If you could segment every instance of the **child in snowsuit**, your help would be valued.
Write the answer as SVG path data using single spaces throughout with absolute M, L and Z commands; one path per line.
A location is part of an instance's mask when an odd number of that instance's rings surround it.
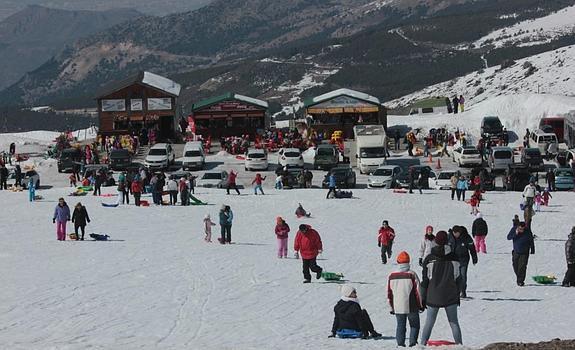
M 338 336 L 342 337 L 344 333 L 350 333 L 367 340 L 370 336 L 376 338 L 382 336 L 374 328 L 368 312 L 362 308 L 359 302 L 355 288 L 350 285 L 346 284 L 341 287 L 341 293 L 342 297 L 334 307 L 334 318 L 330 338 Z
M 542 196 L 543 198 L 543 204 L 544 206 L 548 206 L 549 204 L 549 199 L 552 198 L 552 197 L 548 189 L 545 189 Z
M 257 173 L 254 180 L 252 181 L 252 185 L 255 184 L 254 190 L 254 194 L 257 195 L 257 194 L 258 188 L 263 196 L 264 194 L 262 187 L 262 184 L 266 177 L 262 177 L 260 173 Z
M 206 214 L 203 220 L 204 226 L 205 238 L 204 238 L 206 242 L 213 242 L 211 241 L 211 237 L 212 231 L 211 233 L 212 226 L 213 226 L 217 225 L 213 222 L 211 220 L 210 214 Z
M 388 225 L 388 221 L 384 220 L 378 234 L 378 246 L 381 247 L 381 252 L 382 264 L 386 264 L 388 258 L 391 258 L 393 241 L 395 237 L 395 233 L 393 229 Z
M 318 232 L 308 225 L 301 224 L 294 240 L 294 249 L 296 258 L 299 258 L 301 252 L 302 264 L 302 269 L 304 277 L 304 283 L 311 283 L 311 277 L 310 270 L 316 274 L 316 279 L 320 279 L 322 274 L 323 269 L 317 265 L 316 261 L 317 255 L 322 253 L 323 248 L 321 238 Z
M 76 205 L 72 215 L 72 221 L 74 224 L 74 229 L 76 237 L 76 240 L 84 240 L 85 230 L 86 224 L 90 222 L 89 216 L 85 207 L 79 202 Z M 81 230 L 82 235 L 79 237 L 79 227 Z
M 69 177 L 70 188 L 71 187 L 76 187 L 77 185 L 77 180 L 75 174 L 71 174 Z
M 287 223 L 281 217 L 277 217 L 276 222 L 275 233 L 277 238 L 278 244 L 278 258 L 287 258 L 287 254 L 288 236 L 290 229 Z
M 30 178 L 28 183 L 29 201 L 31 202 L 35 201 L 35 185 L 33 179 L 34 178 Z
M 275 185 L 275 189 L 277 189 L 281 190 L 283 187 L 283 179 L 282 175 L 278 175 L 276 178 Z
M 474 196 L 471 196 L 470 203 L 469 201 L 471 208 L 471 215 L 477 215 L 478 211 L 479 212 L 477 208 L 479 204 L 479 200 L 476 195 L 472 195 Z
M 59 198 L 58 204 L 55 208 L 53 217 L 53 221 L 57 226 L 57 239 L 60 241 L 66 241 L 66 225 L 69 220 L 70 222 L 70 210 L 67 204 L 63 198 Z
M 388 279 L 388 288 L 387 286 L 388 301 L 391 308 L 391 313 L 395 315 L 397 323 L 396 334 L 397 346 L 405 347 L 406 325 L 408 319 L 410 326 L 409 347 L 416 346 L 420 327 L 419 312 L 424 310 L 420 294 L 420 281 L 416 273 L 410 269 L 410 257 L 407 252 L 403 251 L 397 256 L 397 262 L 399 265 L 399 271 L 391 273 Z
M 298 203 L 298 207 L 295 212 L 295 216 L 296 214 L 297 218 L 306 217 L 310 217 L 311 215 L 311 213 L 306 212 L 306 211 L 301 204 L 302 203 Z
M 423 262 L 425 258 L 426 257 L 431 253 L 431 249 L 436 246 L 435 240 L 435 236 L 433 233 L 433 228 L 430 224 L 426 228 L 424 237 L 421 242 L 419 250 L 419 265 L 423 267 Z
M 473 223 L 472 228 L 472 235 L 474 238 L 476 251 L 477 253 L 481 252 L 486 253 L 486 248 L 485 239 L 488 232 L 488 225 L 482 217 L 482 213 L 477 213 L 476 218 Z
M 543 202 L 543 198 L 540 192 L 537 192 L 534 199 L 535 206 L 535 210 L 536 212 L 540 212 L 541 205 Z

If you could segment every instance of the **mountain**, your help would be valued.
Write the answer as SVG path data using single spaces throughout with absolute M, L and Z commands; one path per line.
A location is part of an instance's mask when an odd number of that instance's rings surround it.
M 274 107 L 287 103 L 298 104 L 298 97 L 316 94 L 340 87 L 348 87 L 367 92 L 387 100 L 399 97 L 431 85 L 480 69 L 486 59 L 495 65 L 510 59 L 518 59 L 575 43 L 575 34 L 563 33 L 546 42 L 518 48 L 506 46 L 476 45 L 476 41 L 492 32 L 526 21 L 544 17 L 573 5 L 575 0 L 296 0 L 277 2 L 258 0 L 219 0 L 199 10 L 162 17 L 142 17 L 80 40 L 0 94 L 0 104 L 28 104 L 45 103 L 66 106 L 92 106 L 94 92 L 103 84 L 143 69 L 171 76 L 185 86 L 182 102 L 186 103 L 229 90 L 269 99 Z
M 27 72 L 39 67 L 55 54 L 59 52 L 67 45 L 82 37 L 88 36 L 142 15 L 136 11 L 127 9 L 101 12 L 85 11 L 69 11 L 52 9 L 38 6 L 30 6 L 0 22 L 0 71 L 3 78 L 0 82 L 0 89 L 8 86 L 17 81 Z
M 97 11 L 104 11 L 122 8 L 133 8 L 140 12 L 151 15 L 162 16 L 168 14 L 188 11 L 196 9 L 208 4 L 212 0 L 164 0 L 160 1 L 154 0 L 56 0 L 2 0 L 2 4 L 0 8 L 0 21 L 22 10 L 29 5 L 35 5 L 52 8 L 74 11 L 84 10 Z

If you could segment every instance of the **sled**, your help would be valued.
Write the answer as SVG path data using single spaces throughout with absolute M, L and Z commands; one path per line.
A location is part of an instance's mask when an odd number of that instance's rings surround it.
M 115 204 L 102 203 L 100 204 L 104 207 L 117 207 L 120 205 L 116 203 L 117 204 Z
M 362 333 L 361 331 L 349 329 L 341 329 L 337 331 L 336 334 L 339 338 L 346 339 L 350 339 L 361 338 L 363 334 Z
M 79 190 L 84 191 L 93 191 L 93 187 L 91 186 L 80 186 L 76 188 L 78 189 L 76 190 L 81 191 Z
M 109 235 L 97 234 L 93 233 L 89 235 L 91 238 L 97 241 L 107 241 L 110 237 Z
M 87 192 L 79 191 L 75 191 L 77 192 L 73 192 L 68 195 L 70 196 L 86 196 L 87 194 Z
M 549 275 L 546 276 L 542 275 L 538 275 L 536 276 L 532 276 L 532 278 L 536 283 L 541 284 L 554 284 L 557 282 L 555 282 L 557 278 L 555 276 Z
M 428 340 L 426 346 L 447 346 L 458 345 L 454 342 L 445 340 Z
M 34 200 L 40 200 L 44 199 L 43 196 L 39 195 L 35 195 L 34 198 Z
M 403 189 L 395 189 L 394 188 L 393 193 L 400 193 L 404 194 L 408 192 L 407 190 Z
M 342 273 L 326 272 L 322 272 L 321 275 L 322 279 L 323 278 L 327 281 L 337 281 L 341 280 L 344 276 Z
M 149 201 L 145 200 L 141 200 L 140 202 L 140 206 L 149 207 L 150 205 Z
M 70 233 L 69 236 L 70 240 L 77 240 L 78 238 L 78 236 L 74 233 Z

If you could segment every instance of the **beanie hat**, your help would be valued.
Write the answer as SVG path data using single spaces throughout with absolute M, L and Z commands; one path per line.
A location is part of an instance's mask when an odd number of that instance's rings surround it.
M 437 233 L 435 237 L 435 242 L 440 246 L 444 246 L 448 243 L 448 239 L 447 234 L 444 230 L 437 232 Z
M 401 251 L 397 257 L 397 263 L 400 264 L 410 263 L 410 257 L 408 253 L 404 251 Z
M 430 225 L 428 225 L 425 230 L 426 235 L 429 231 L 433 232 L 433 227 Z
M 284 222 L 283 218 L 280 216 L 279 215 L 276 219 L 276 222 L 278 225 Z
M 357 290 L 352 286 L 348 284 L 344 284 L 340 289 L 342 297 L 350 297 L 351 294 Z
M 302 224 L 299 226 L 299 230 L 303 232 L 307 231 L 308 229 L 308 225 L 304 224 Z
M 477 220 L 478 219 L 482 218 L 482 215 L 479 211 L 476 216 Z
M 388 225 L 388 220 L 383 220 L 382 225 Z

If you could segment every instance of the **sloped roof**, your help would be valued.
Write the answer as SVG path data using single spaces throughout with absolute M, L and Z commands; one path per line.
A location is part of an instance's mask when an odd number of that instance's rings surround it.
M 357 99 L 371 104 L 382 105 L 378 98 L 364 93 L 349 89 L 343 88 L 341 89 L 335 90 L 321 95 L 316 97 L 306 99 L 304 102 L 304 106 L 305 108 L 327 101 L 340 96 L 345 96 Z
M 237 100 L 254 105 L 267 109 L 269 106 L 268 102 L 254 98 L 229 92 L 222 95 L 209 98 L 201 101 L 197 103 L 193 104 L 192 109 L 193 111 L 201 109 L 218 103 L 223 101 L 230 100 Z
M 100 98 L 134 84 L 142 84 L 154 89 L 157 89 L 175 97 L 179 96 L 181 89 L 180 84 L 162 76 L 146 71 L 142 71 L 123 80 L 113 82 L 105 86 L 99 93 L 97 98 Z

